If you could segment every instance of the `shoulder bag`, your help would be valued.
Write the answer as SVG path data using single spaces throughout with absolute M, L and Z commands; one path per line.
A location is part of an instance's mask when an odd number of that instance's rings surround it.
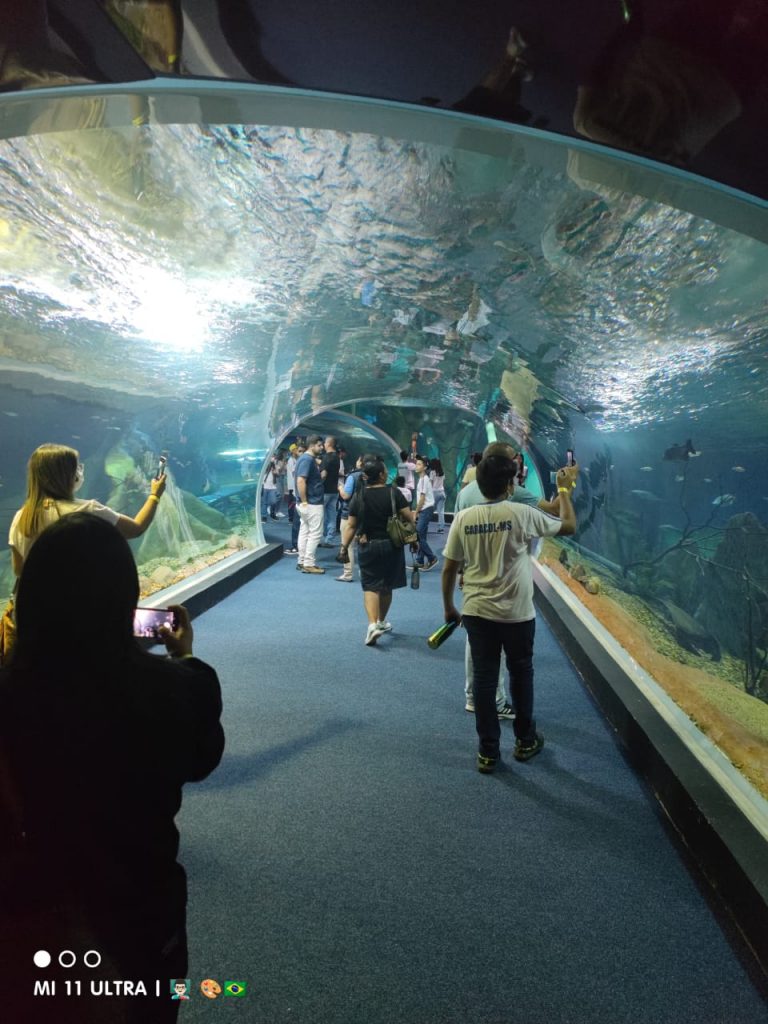
M 394 491 L 390 486 L 390 492 L 392 515 L 388 519 L 386 525 L 386 530 L 391 543 L 397 548 L 402 548 L 418 541 L 418 536 L 412 524 L 405 522 L 399 515 L 395 504 Z

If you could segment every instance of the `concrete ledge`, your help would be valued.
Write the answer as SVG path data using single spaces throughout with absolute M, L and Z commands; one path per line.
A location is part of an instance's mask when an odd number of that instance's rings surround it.
M 587 688 L 618 735 L 633 768 L 648 781 L 693 861 L 698 865 L 714 895 L 745 940 L 762 972 L 763 981 L 768 983 L 768 844 L 765 837 L 764 802 L 756 791 L 752 800 L 745 791 L 751 788 L 716 749 L 701 735 L 683 713 L 668 716 L 642 690 L 630 673 L 599 639 L 600 623 L 590 629 L 588 611 L 576 613 L 566 595 L 559 592 L 555 578 L 537 565 L 534 571 L 537 606 L 573 662 Z M 699 749 L 694 750 L 687 732 L 699 734 Z M 731 782 L 720 761 L 725 762 L 735 777 Z

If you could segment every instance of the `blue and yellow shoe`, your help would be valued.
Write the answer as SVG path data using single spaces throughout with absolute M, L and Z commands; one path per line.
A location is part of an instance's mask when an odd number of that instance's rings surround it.
M 515 744 L 514 755 L 515 760 L 522 762 L 528 761 L 539 753 L 542 749 L 544 745 L 544 738 L 541 734 L 537 732 L 533 741 L 525 744 L 518 739 Z
M 499 757 L 491 757 L 478 753 L 477 758 L 477 768 L 479 772 L 486 774 L 493 773 L 496 769 L 499 762 Z

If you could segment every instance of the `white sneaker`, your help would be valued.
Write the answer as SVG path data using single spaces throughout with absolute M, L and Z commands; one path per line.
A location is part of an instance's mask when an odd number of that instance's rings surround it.
M 376 623 L 379 630 L 383 633 L 387 633 L 392 631 L 392 626 L 391 622 L 384 620 L 386 621 L 380 621 Z
M 370 623 L 367 630 L 365 641 L 365 645 L 370 646 L 375 645 L 377 640 L 384 634 L 379 623 Z

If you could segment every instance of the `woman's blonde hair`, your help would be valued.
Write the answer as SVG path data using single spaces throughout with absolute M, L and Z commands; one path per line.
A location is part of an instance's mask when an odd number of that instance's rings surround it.
M 45 499 L 64 500 L 71 499 L 79 460 L 78 452 L 67 446 L 55 444 L 45 444 L 38 447 L 32 454 L 28 462 L 27 479 L 27 496 L 23 506 L 19 522 L 19 529 L 24 536 L 36 537 L 43 527 L 42 514 Z

